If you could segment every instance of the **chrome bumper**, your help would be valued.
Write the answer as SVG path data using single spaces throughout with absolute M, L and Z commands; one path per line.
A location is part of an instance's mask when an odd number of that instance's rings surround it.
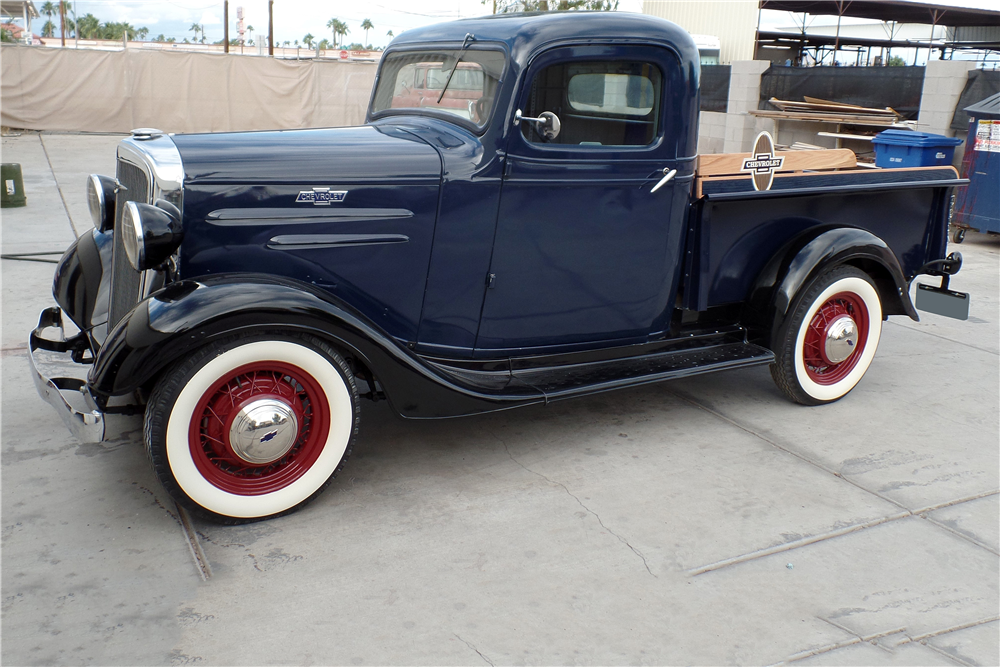
M 87 344 L 83 334 L 68 340 L 64 337 L 61 310 L 56 306 L 41 311 L 38 325 L 29 338 L 29 358 L 32 369 L 32 375 L 39 395 L 56 409 L 74 436 L 83 443 L 94 443 L 103 441 L 105 436 L 105 414 L 98 408 L 83 379 L 62 377 L 49 378 L 40 372 L 36 352 L 40 350 L 59 353 L 81 353 Z M 58 329 L 58 341 L 42 337 L 42 331 L 50 328 Z M 75 407 L 72 403 L 85 406 L 82 410 Z M 71 403 L 69 396 L 76 399 Z

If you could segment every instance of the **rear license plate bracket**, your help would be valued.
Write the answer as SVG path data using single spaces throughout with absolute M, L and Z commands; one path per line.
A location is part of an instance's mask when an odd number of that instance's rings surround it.
M 970 297 L 968 293 L 959 292 L 944 288 L 918 283 L 916 293 L 915 307 L 919 310 L 959 320 L 968 320 L 969 316 Z

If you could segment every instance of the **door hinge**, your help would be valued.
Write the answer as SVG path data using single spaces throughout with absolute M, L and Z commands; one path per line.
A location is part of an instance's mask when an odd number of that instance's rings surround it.
M 486 280 L 486 284 L 488 289 L 493 289 L 495 285 L 496 275 L 495 273 L 489 273 Z

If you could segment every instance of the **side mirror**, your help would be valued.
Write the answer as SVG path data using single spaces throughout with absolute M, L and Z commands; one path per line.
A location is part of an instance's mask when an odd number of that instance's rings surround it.
M 547 141 L 551 141 L 557 138 L 561 130 L 561 123 L 557 115 L 552 112 L 547 111 L 543 112 L 536 118 L 523 116 L 520 109 L 516 111 L 514 118 L 514 125 L 519 125 L 522 121 L 535 123 L 535 130 Z

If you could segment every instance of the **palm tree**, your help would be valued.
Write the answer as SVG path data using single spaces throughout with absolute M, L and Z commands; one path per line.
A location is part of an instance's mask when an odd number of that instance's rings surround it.
M 136 30 L 136 35 L 139 41 L 144 41 L 149 32 L 149 29 L 145 27 L 141 27 Z
M 44 15 L 50 20 L 52 16 L 58 13 L 58 8 L 49 0 L 48 0 L 41 6 L 40 12 Z
M 254 27 L 251 25 L 247 25 L 246 29 L 245 29 L 248 34 L 249 32 L 248 43 L 252 43 L 252 34 L 254 31 Z
M 346 36 L 350 31 L 346 23 L 338 20 L 337 22 L 336 33 L 342 37 L 342 38 Z M 341 44 L 343 44 L 343 39 L 341 39 Z
M 311 33 L 307 33 L 302 40 L 303 43 L 306 47 L 311 49 L 313 45 L 314 37 Z
M 55 27 L 54 23 L 50 20 L 43 25 L 42 31 L 42 37 L 54 37 Z
M 365 32 L 365 39 L 364 41 L 366 45 L 368 42 L 367 35 L 369 30 L 374 29 L 373 23 L 367 17 L 361 22 L 361 27 Z
M 201 25 L 197 23 L 193 23 L 191 27 L 187 30 L 194 32 L 194 41 L 197 42 L 198 38 L 198 33 L 203 29 Z
M 76 35 L 81 38 L 88 39 L 95 39 L 101 37 L 101 25 L 99 19 L 90 12 L 84 16 L 79 18 L 75 26 L 76 30 Z M 67 25 L 70 23 L 67 19 Z
M 333 48 L 336 48 L 337 44 L 337 33 L 336 28 L 338 23 L 339 23 L 338 19 L 332 18 L 326 24 L 327 28 L 331 29 L 333 38 Z
M 76 15 L 69 1 L 70 0 L 60 0 L 60 4 L 63 12 L 65 31 L 67 32 L 67 36 L 78 36 L 76 30 Z M 55 12 L 59 11 L 58 4 Z
M 390 41 L 395 36 L 393 31 L 391 30 L 389 30 L 386 34 L 386 36 L 390 38 Z

